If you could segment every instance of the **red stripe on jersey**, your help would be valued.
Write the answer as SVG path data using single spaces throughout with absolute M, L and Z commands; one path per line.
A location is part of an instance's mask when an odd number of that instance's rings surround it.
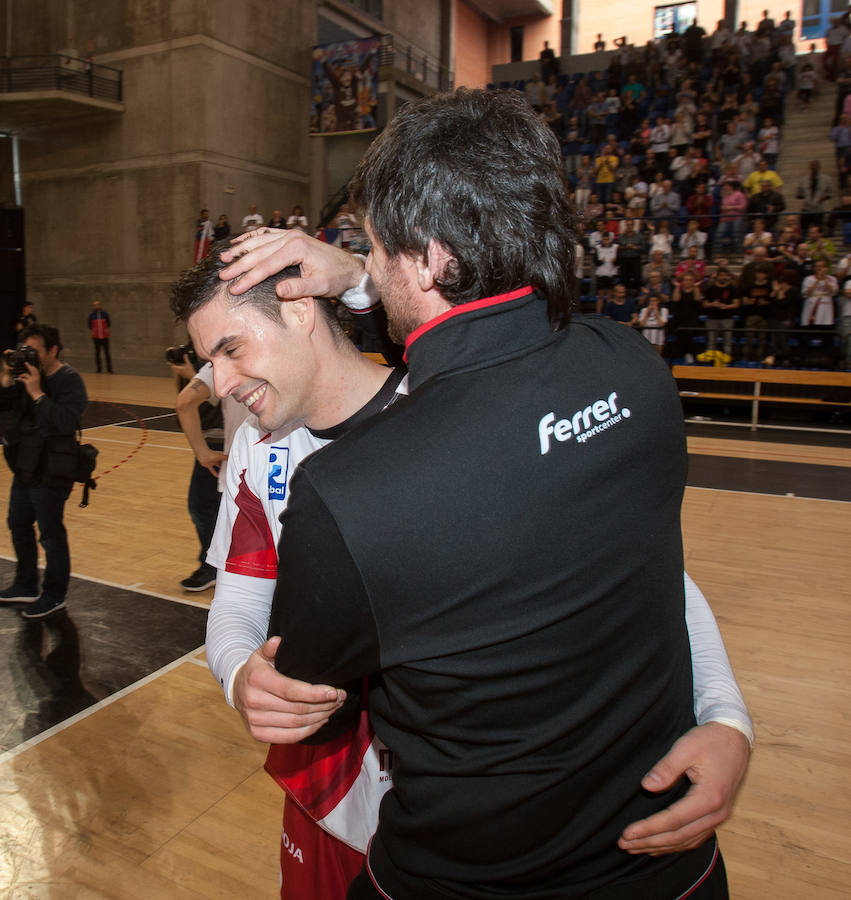
M 261 501 L 251 491 L 245 481 L 245 469 L 240 475 L 240 484 L 235 500 L 238 511 L 232 530 L 230 547 L 225 567 L 226 572 L 262 578 L 277 579 L 277 557 L 275 543 Z
M 300 744 L 294 745 L 274 744 L 270 746 L 264 768 L 288 794 L 316 821 L 323 819 L 333 811 L 351 788 L 360 773 L 363 759 L 372 741 L 373 732 L 366 713 L 362 711 L 358 728 L 326 744 L 313 746 Z

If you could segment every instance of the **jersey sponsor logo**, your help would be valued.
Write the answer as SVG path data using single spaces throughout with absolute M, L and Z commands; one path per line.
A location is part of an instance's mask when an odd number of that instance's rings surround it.
M 559 442 L 563 443 L 573 438 L 579 443 L 583 444 L 597 435 L 629 418 L 631 414 L 630 409 L 625 407 L 618 409 L 618 392 L 612 392 L 608 397 L 596 400 L 569 416 L 556 420 L 555 412 L 549 412 L 541 418 L 538 424 L 538 433 L 541 456 L 546 454 L 550 451 L 552 437 Z
M 282 841 L 283 847 L 293 858 L 295 860 L 303 864 L 304 862 L 302 850 L 296 846 L 294 842 L 284 829 L 282 832 Z
M 289 447 L 273 445 L 269 451 L 268 486 L 268 500 L 282 501 L 286 498 L 289 457 Z
M 392 782 L 392 771 L 394 764 L 394 756 L 393 751 L 385 747 L 378 747 L 379 770 L 378 781 L 381 783 Z

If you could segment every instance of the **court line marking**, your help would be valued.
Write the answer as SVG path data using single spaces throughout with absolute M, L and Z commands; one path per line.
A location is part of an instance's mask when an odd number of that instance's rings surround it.
M 774 497 L 785 499 L 808 500 L 823 502 L 844 504 L 851 503 L 851 501 L 828 498 L 806 496 L 787 492 L 778 493 L 750 491 L 710 487 L 688 484 L 687 483 L 686 487 L 693 490 L 714 491 L 721 493 L 726 493 L 755 496 Z
M 161 449 L 182 450 L 180 451 L 187 450 L 191 452 L 191 448 L 185 446 L 176 446 L 155 444 L 148 441 L 144 446 Z M 131 441 L 112 439 L 97 436 L 96 439 L 99 443 L 107 443 L 105 442 L 124 445 L 132 445 L 136 442 Z M 158 431 L 161 434 L 168 434 L 173 432 Z M 148 431 L 156 431 L 152 429 Z
M 186 662 L 192 662 L 191 658 L 206 646 L 202 645 L 183 656 L 164 666 L 145 677 L 97 702 L 84 710 L 14 747 L 0 755 L 0 765 L 10 760 L 54 735 L 59 733 L 74 724 L 87 718 L 101 709 L 128 695 L 181 665 Z
M 209 610 L 210 605 L 186 598 L 173 596 L 142 588 L 137 586 L 145 582 L 138 582 L 133 585 L 122 584 L 92 576 L 71 572 L 71 576 L 78 579 L 114 588 L 141 594 L 193 607 Z M 16 558 L 0 554 L 0 559 L 12 562 L 17 562 Z

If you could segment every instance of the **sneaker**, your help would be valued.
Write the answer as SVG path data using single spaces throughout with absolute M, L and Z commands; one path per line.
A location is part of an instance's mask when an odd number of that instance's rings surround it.
M 53 598 L 42 595 L 33 605 L 21 611 L 21 615 L 25 618 L 30 619 L 37 619 L 46 617 L 65 607 L 66 603 L 64 598 L 60 599 Z
M 216 581 L 216 570 L 208 566 L 201 566 L 188 577 L 182 580 L 180 584 L 183 589 L 188 591 L 199 592 L 214 586 Z
M 26 589 L 22 589 L 14 584 L 10 587 L 0 591 L 0 603 L 31 603 L 39 599 L 39 593 L 37 589 L 30 591 Z

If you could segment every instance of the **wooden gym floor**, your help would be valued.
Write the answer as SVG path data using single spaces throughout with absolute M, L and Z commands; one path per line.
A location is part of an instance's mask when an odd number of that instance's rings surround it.
M 720 831 L 733 896 L 737 900 L 799 900 L 810 895 L 825 900 L 851 896 L 851 719 L 848 714 L 851 676 L 851 437 L 697 427 L 689 435 L 691 477 L 683 508 L 687 568 L 711 601 L 755 722 L 757 738 L 750 771 L 733 819 Z M 173 645 L 171 660 L 120 690 L 102 697 L 92 690 L 94 705 L 0 753 L 0 896 L 13 898 L 223 898 L 276 896 L 281 804 L 280 792 L 262 770 L 265 749 L 250 739 L 209 674 L 189 623 L 183 646 Z M 209 603 L 210 593 L 184 595 L 177 582 L 196 567 L 197 543 L 185 506 L 192 456 L 170 413 L 175 391 L 169 379 L 87 375 L 90 399 L 109 405 L 111 423 L 86 429 L 83 437 L 99 446 L 98 486 L 87 509 L 78 509 L 79 485 L 66 506 L 76 592 L 121 596 L 121 627 L 137 652 L 161 604 L 189 604 L 190 611 Z M 23 622 L 11 606 L 0 610 L 0 633 L 12 646 L 22 646 Z M 87 642 L 103 640 L 103 623 L 88 615 L 81 635 L 81 681 L 87 684 Z M 27 651 L 49 663 L 51 639 L 46 625 L 42 644 L 31 630 Z M 7 530 L 0 527 L 0 557 L 14 558 Z M 7 497 L 10 475 L 0 466 L 0 497 Z M 27 703 L 26 684 L 17 680 L 21 703 Z M 75 620 L 74 599 L 69 595 L 68 619 Z

